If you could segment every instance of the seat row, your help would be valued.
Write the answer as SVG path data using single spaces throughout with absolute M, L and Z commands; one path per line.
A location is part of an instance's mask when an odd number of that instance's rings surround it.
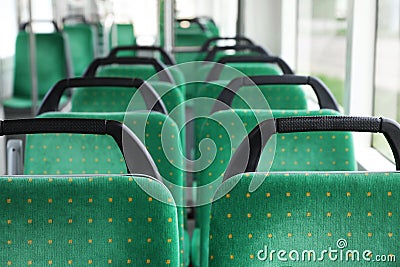
M 194 266 L 257 266 L 275 258 L 265 247 L 277 250 L 293 244 L 288 250 L 307 249 L 303 244 L 316 244 L 315 251 L 343 237 L 366 249 L 364 240 L 384 240 L 381 247 L 375 246 L 371 250 L 394 255 L 397 251 L 391 238 L 396 234 L 393 227 L 399 220 L 393 217 L 397 209 L 390 199 L 382 202 L 382 195 L 387 189 L 387 196 L 394 197 L 398 187 L 393 174 L 360 174 L 357 170 L 351 131 L 381 132 L 387 137 L 396 157 L 399 131 L 397 123 L 384 119 L 343 117 L 335 100 L 327 87 L 315 77 L 296 76 L 283 60 L 264 51 L 254 53 L 252 43 L 236 55 L 226 56 L 240 46 L 229 46 L 224 49 L 217 45 L 206 49 L 209 59 L 224 51 L 215 62 L 186 63 L 168 68 L 157 59 L 117 55 L 122 52 L 138 51 L 139 47 L 120 47 L 112 51 L 108 57 L 94 60 L 87 69 L 83 77 L 59 81 L 45 96 L 38 113 L 39 118 L 28 121 L 5 121 L 2 128 L 13 129 L 19 124 L 22 130 L 11 133 L 33 133 L 28 125 L 37 123 L 47 128 L 36 131 L 47 135 L 29 135 L 25 141 L 24 172 L 29 177 L 19 180 L 23 184 L 35 180 L 31 175 L 41 175 L 45 192 L 59 192 L 60 198 L 70 195 L 68 186 L 50 187 L 44 181 L 58 181 L 88 190 L 90 182 L 106 188 L 111 181 L 118 188 L 131 188 L 132 192 L 140 191 L 141 201 L 121 195 L 129 204 L 144 203 L 143 210 L 159 214 L 160 223 L 150 230 L 157 214 L 146 214 L 139 218 L 121 214 L 106 215 L 98 219 L 106 229 L 115 229 L 117 238 L 97 238 L 98 247 L 90 246 L 96 240 L 89 235 L 100 234 L 102 227 L 92 225 L 94 215 L 76 219 L 67 213 L 62 227 L 68 227 L 78 220 L 87 240 L 75 245 L 74 238 L 70 238 L 59 257 L 46 260 L 53 262 L 115 263 L 184 266 L 190 263 Z M 74 214 L 86 214 L 78 211 L 96 199 L 79 190 L 63 204 L 70 203 L 68 211 Z M 357 206 L 365 202 L 357 187 L 367 190 L 367 197 L 378 196 L 370 199 L 367 214 L 381 214 L 363 229 L 356 227 L 366 224 Z M 118 191 L 91 188 L 104 203 L 113 203 Z M 188 233 L 186 206 L 195 206 L 189 213 L 195 218 L 196 228 L 193 233 Z M 68 249 L 88 251 L 88 259 L 68 257 Z M 131 238 L 121 230 L 131 222 L 139 234 Z M 143 241 L 149 249 L 139 255 L 129 252 Z M 311 100 L 303 85 L 312 87 L 316 101 Z M 388 177 L 384 187 L 374 187 L 378 180 Z M 132 173 L 146 174 L 163 182 L 146 179 Z M 104 135 L 116 128 L 121 129 L 112 135 L 117 142 Z M 88 119 L 95 121 L 96 131 L 85 124 Z M 297 207 L 303 194 L 308 204 Z M 346 203 L 347 218 L 338 203 Z M 193 109 L 194 119 L 188 118 L 187 109 Z M 101 212 L 111 212 L 110 208 L 97 206 Z M 125 247 L 119 254 L 109 249 Z M 97 250 L 107 249 L 107 253 L 98 256 Z M 158 253 L 154 251 L 160 244 L 164 249 Z M 127 215 L 131 207 L 121 208 Z M 282 222 L 291 225 L 281 230 Z M 323 197 L 335 197 L 335 203 Z M 188 203 L 189 195 L 193 195 L 193 203 Z M 29 200 L 25 212 L 31 212 Z M 79 120 L 79 130 L 72 129 Z M 56 206 L 55 210 L 65 210 L 65 207 Z M 387 218 L 381 210 L 387 207 Z M 159 47 L 145 49 L 162 51 Z M 48 215 L 38 215 L 41 221 Z M 386 229 L 388 239 L 382 239 Z M 159 209 L 152 206 L 162 202 Z M 164 197 L 157 198 L 157 190 Z M 68 174 L 62 178 L 53 175 Z M 358 178 L 372 176 L 371 180 Z M 193 182 L 194 188 L 188 186 L 188 182 Z M 321 205 L 326 212 L 319 212 Z M 164 213 L 162 206 L 169 206 Z M 133 187 L 126 186 L 133 181 Z M 367 236 L 359 236 L 368 231 Z M 341 181 L 337 186 L 335 179 Z

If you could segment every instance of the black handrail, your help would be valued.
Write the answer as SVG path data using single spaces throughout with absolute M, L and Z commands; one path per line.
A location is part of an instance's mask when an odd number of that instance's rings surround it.
M 246 86 L 275 85 L 309 85 L 314 91 L 317 97 L 319 105 L 321 109 L 330 109 L 339 111 L 339 106 L 332 93 L 322 81 L 315 77 L 309 76 L 285 75 L 268 75 L 264 76 L 260 76 L 240 77 L 233 80 L 225 87 L 216 100 L 213 108 L 211 114 L 221 110 L 225 110 L 232 106 L 233 99 L 239 89 Z
M 170 72 L 167 68 L 162 62 L 157 59 L 153 58 L 141 57 L 107 57 L 105 58 L 98 58 L 93 61 L 89 66 L 85 72 L 83 76 L 86 77 L 95 77 L 97 71 L 99 67 L 103 66 L 116 64 L 125 65 L 149 65 L 153 66 L 159 77 L 160 81 L 162 81 L 170 83 L 175 84 L 174 78 Z
M 386 118 L 364 117 L 340 116 L 313 116 L 311 117 L 296 117 L 269 119 L 262 122 L 255 127 L 242 142 L 236 150 L 232 158 L 224 175 L 224 181 L 235 175 L 245 172 L 255 172 L 259 162 L 263 149 L 273 134 L 280 133 L 308 132 L 323 131 L 341 131 L 364 132 L 383 133 L 390 146 L 396 162 L 396 170 L 400 170 L 400 125 L 395 121 Z
M 115 140 L 125 159 L 128 172 L 131 173 L 145 174 L 160 180 L 160 176 L 157 168 L 149 153 L 146 148 L 136 135 L 126 126 L 118 121 L 98 119 L 56 118 L 35 118 L 33 119 L 28 119 L 8 120 L 0 121 L 0 136 L 9 135 L 52 133 L 66 133 L 87 134 L 110 135 Z
M 118 53 L 122 51 L 146 51 L 159 52 L 162 58 L 163 62 L 167 65 L 174 65 L 176 64 L 174 60 L 172 58 L 162 47 L 158 46 L 140 46 L 135 45 L 131 46 L 121 46 L 113 48 L 108 55 L 108 57 L 117 57 Z
M 167 110 L 159 95 L 150 84 L 141 79 L 118 78 L 100 77 L 102 78 L 84 77 L 80 78 L 65 79 L 58 82 L 53 88 L 48 91 L 43 100 L 41 105 L 38 110 L 37 115 L 47 112 L 58 111 L 60 101 L 64 91 L 70 88 L 87 87 L 116 87 L 137 88 L 142 96 L 146 104 L 146 107 L 150 110 L 168 114 Z

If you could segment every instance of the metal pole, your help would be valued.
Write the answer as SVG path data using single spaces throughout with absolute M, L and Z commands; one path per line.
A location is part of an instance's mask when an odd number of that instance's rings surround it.
M 237 20 L 236 23 L 236 35 L 239 36 L 244 36 L 244 1 L 242 0 L 238 0 Z
M 175 34 L 174 30 L 175 22 L 175 1 L 173 0 L 164 0 L 164 47 L 165 51 L 171 55 L 173 55 L 173 51 L 175 46 Z
M 29 32 L 29 43 L 30 61 L 31 83 L 31 92 L 32 102 L 31 113 L 33 117 L 36 113 L 36 109 L 38 100 L 38 88 L 37 69 L 36 60 L 37 62 L 36 55 L 36 48 L 35 35 L 33 31 L 33 27 L 32 23 L 33 19 L 32 12 L 32 1 L 34 0 L 29 0 L 29 7 L 28 5 L 29 13 L 29 19 L 30 23 Z

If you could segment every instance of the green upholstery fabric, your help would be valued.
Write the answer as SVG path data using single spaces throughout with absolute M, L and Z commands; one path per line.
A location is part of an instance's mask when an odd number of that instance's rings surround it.
M 75 89 L 71 99 L 71 111 L 76 112 L 122 112 L 138 110 L 145 110 L 146 107 L 140 94 L 137 90 L 130 88 L 100 88 L 93 87 L 89 88 L 77 88 Z M 181 92 L 180 88 L 168 83 L 155 81 L 150 83 L 160 96 L 170 114 L 170 117 L 175 120 L 179 127 L 182 128 L 185 122 L 185 114 L 184 97 Z M 182 143 L 184 146 L 184 132 L 182 138 Z
M 189 250 L 185 250 L 189 243 L 189 239 L 185 239 L 185 214 L 183 205 L 185 200 L 184 191 L 181 187 L 185 185 L 182 151 L 177 124 L 169 117 L 157 112 L 144 112 L 134 112 L 130 113 L 118 112 L 91 113 L 77 112 L 66 113 L 56 112 L 43 114 L 42 117 L 51 118 L 80 118 L 99 119 L 116 120 L 124 123 L 131 129 L 147 148 L 155 163 L 161 176 L 165 179 L 164 182 L 174 197 L 174 200 L 178 207 L 178 212 L 179 230 L 181 246 L 180 254 L 182 266 L 184 262 L 188 262 Z M 98 150 L 94 151 L 96 158 L 106 157 L 103 150 L 99 151 L 100 145 Z M 108 161 L 103 161 L 102 167 L 107 169 Z M 112 150 L 115 154 L 115 151 L 118 147 Z M 51 157 L 47 153 L 47 158 Z M 94 161 L 87 160 L 89 163 Z M 49 145 L 46 150 L 50 149 Z
M 125 77 L 140 78 L 144 80 L 149 80 L 151 77 L 151 81 L 158 81 L 158 76 L 156 75 L 156 71 L 153 66 L 144 65 L 140 65 L 126 66 L 121 65 L 119 66 L 108 66 L 100 68 L 96 76 L 103 77 Z M 167 68 L 171 73 L 176 84 L 182 86 L 180 87 L 184 89 L 185 78 L 184 75 L 179 68 L 172 66 Z
M 4 177 L 0 178 L 2 200 L 0 205 L 2 234 L 0 261 L 2 266 L 104 266 L 110 265 L 121 266 L 179 266 L 179 247 L 176 208 L 171 195 L 161 183 L 149 178 L 113 175 L 88 177 L 68 176 Z
M 159 81 L 153 66 L 142 66 L 118 66 L 106 67 L 99 70 L 96 76 L 101 77 L 121 77 L 140 78 L 149 82 L 160 96 L 172 118 L 176 121 L 179 127 L 182 128 L 185 123 L 186 118 L 185 115 L 185 98 L 186 86 L 184 80 L 178 81 L 177 79 L 177 86 L 164 82 Z M 110 104 L 103 103 L 98 105 L 108 109 L 106 110 L 94 110 L 88 107 L 90 110 L 87 109 L 81 105 L 77 105 L 77 107 L 72 109 L 74 111 L 112 111 L 107 108 Z M 115 97 L 106 92 L 102 88 L 102 93 L 105 97 L 101 96 L 102 99 L 96 100 L 97 101 L 107 102 L 113 104 Z M 122 99 L 118 98 L 117 103 L 121 103 L 121 109 L 115 111 L 126 111 L 126 107 L 125 103 L 129 103 L 131 99 L 128 95 L 124 95 Z M 78 90 L 73 96 L 74 99 L 80 98 L 79 102 L 85 101 L 92 102 L 94 99 L 89 96 L 82 95 Z M 171 67 L 170 69 L 172 74 L 174 73 L 182 79 L 183 75 L 177 67 Z M 135 101 L 135 105 L 130 106 L 130 110 L 135 109 L 145 109 L 138 101 Z M 183 146 L 185 143 L 185 131 L 183 128 L 181 138 Z M 109 99 L 113 99 L 111 103 Z M 84 92 L 85 89 L 80 89 Z
M 196 154 L 199 158 L 194 169 L 204 168 L 193 175 L 199 187 L 209 188 L 209 190 L 204 189 L 197 193 L 199 203 L 206 203 L 212 196 L 219 184 L 234 151 L 248 133 L 260 122 L 266 119 L 299 116 L 340 115 L 332 110 L 308 111 L 271 111 L 257 110 L 253 112 L 249 110 L 230 110 L 215 113 L 209 119 L 205 119 L 199 136 L 201 140 L 210 139 L 214 142 L 215 148 L 210 143 L 203 145 L 201 157 L 198 150 Z M 351 132 L 307 132 L 301 133 L 277 134 L 270 140 L 262 153 L 258 171 L 353 171 L 357 169 Z M 200 228 L 201 242 L 199 251 L 199 246 L 192 248 L 193 252 L 201 253 L 202 264 L 207 261 L 206 252 L 208 239 L 207 235 L 209 223 L 210 205 L 202 205 L 196 209 L 196 226 Z
M 74 72 L 74 76 L 79 77 L 83 74 L 86 69 L 95 57 L 95 45 L 96 41 L 95 32 L 91 25 L 85 24 L 77 24 L 73 25 L 65 25 L 63 30 L 66 34 L 68 41 Z
M 218 80 L 227 80 L 231 81 L 235 78 L 240 77 L 245 75 L 249 76 L 272 75 L 281 75 L 282 73 L 279 67 L 273 64 L 267 63 L 257 63 L 230 63 L 226 64 L 226 67 L 222 71 L 220 76 Z M 207 63 L 199 71 L 206 77 L 211 70 L 214 64 Z
M 276 66 L 272 64 L 262 63 L 229 63 L 224 67 L 218 80 L 219 81 L 206 82 L 206 84 L 202 83 L 190 84 L 186 86 L 186 95 L 187 99 L 201 96 L 201 94 L 208 90 L 207 84 L 223 81 L 227 82 L 239 77 L 248 76 L 271 75 L 281 75 L 282 71 Z M 190 81 L 206 81 L 208 75 L 212 69 L 215 63 L 203 63 L 195 72 L 191 69 L 191 74 L 188 74 L 190 78 Z M 197 68 L 200 65 L 196 65 Z
M 191 23 L 189 28 L 184 28 L 180 27 L 179 23 L 176 23 L 175 32 L 175 42 L 176 46 L 192 46 L 199 47 L 210 38 L 217 37 L 209 30 L 203 31 L 197 23 Z M 197 60 L 199 52 L 178 52 L 175 56 L 177 63 L 183 63 L 192 61 Z
M 95 135 L 69 134 L 35 134 L 26 136 L 26 141 L 24 167 L 24 173 L 31 175 L 47 175 L 70 174 L 122 174 L 127 173 L 127 170 L 124 158 L 122 154 L 114 140 L 111 136 Z
M 47 92 L 56 82 L 69 76 L 69 59 L 63 34 L 58 32 L 57 33 L 35 34 L 36 47 L 38 90 L 38 99 L 41 100 Z M 28 108 L 32 106 L 31 97 L 31 83 L 29 41 L 29 34 L 25 32 L 20 32 L 17 37 L 16 46 L 14 72 L 14 88 L 12 98 L 3 102 L 5 107 L 14 108 Z
M 261 109 L 284 110 L 308 110 L 307 95 L 301 86 L 291 85 L 270 85 L 268 86 L 249 86 L 241 88 L 237 91 L 238 96 L 233 99 L 232 108 L 237 109 Z M 196 96 L 197 98 L 193 106 L 193 112 L 195 119 L 210 114 L 215 103 L 214 99 L 217 99 L 224 88 L 230 82 L 226 81 L 217 81 L 212 83 L 201 85 L 197 85 L 199 89 Z M 202 124 L 202 119 L 196 120 L 194 121 L 195 133 L 195 139 L 194 143 L 198 143 L 200 131 Z
M 239 183 L 229 192 L 223 190 L 229 183 L 221 187 L 212 206 L 211 223 L 209 237 L 210 243 L 209 266 L 356 266 L 379 265 L 377 256 L 381 255 L 386 257 L 387 261 L 381 263 L 386 266 L 397 266 L 397 262 L 390 261 L 389 255 L 398 256 L 400 249 L 398 244 L 399 228 L 399 204 L 400 176 L 398 172 L 388 173 L 334 173 L 290 173 L 248 174 L 234 177 L 233 182 Z M 248 192 L 250 182 L 254 177 L 264 179 L 264 183 L 254 192 Z M 279 260 L 278 254 L 281 249 L 287 252 L 280 252 L 280 258 L 287 258 L 286 262 Z M 370 251 L 372 255 L 367 254 L 363 251 Z
M 118 46 L 124 46 L 135 45 L 136 43 L 136 38 L 134 34 L 134 28 L 133 24 L 114 24 L 110 32 L 110 38 L 109 36 L 110 46 L 112 48 Z M 130 52 L 129 55 L 132 55 L 132 52 Z M 114 37 L 115 35 L 116 39 L 114 41 Z M 124 53 L 126 52 L 122 53 L 120 54 L 126 54 Z

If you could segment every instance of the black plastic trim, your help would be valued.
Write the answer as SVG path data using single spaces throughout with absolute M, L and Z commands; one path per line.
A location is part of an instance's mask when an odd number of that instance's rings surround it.
M 112 49 L 108 55 L 108 57 L 117 57 L 117 54 L 122 51 L 146 51 L 159 52 L 162 58 L 162 61 L 167 65 L 174 65 L 176 64 L 174 60 L 172 58 L 162 47 L 158 46 L 139 46 L 136 45 L 132 46 L 119 46 Z
M 317 131 L 342 131 L 363 132 L 382 133 L 386 138 L 392 150 L 396 164 L 396 170 L 400 171 L 400 125 L 395 121 L 386 118 L 364 117 L 340 116 L 313 116 L 309 117 L 298 117 L 269 119 L 262 122 L 255 127 L 248 135 L 239 146 L 233 156 L 225 173 L 224 180 L 228 179 L 233 176 L 240 173 L 241 168 L 246 172 L 255 172 L 259 162 L 261 153 L 266 144 L 273 134 L 278 133 L 310 132 Z M 246 159 L 246 154 L 249 157 Z
M 242 87 L 256 85 L 258 86 L 263 85 L 310 85 L 317 97 L 319 105 L 321 109 L 330 109 L 339 111 L 339 106 L 332 93 L 322 81 L 315 77 L 309 76 L 287 75 L 267 75 L 265 76 L 258 76 L 240 77 L 233 80 L 225 87 L 218 97 L 212 110 L 211 114 L 218 111 L 227 109 L 232 106 L 232 102 L 238 90 Z
M 207 76 L 206 81 L 213 81 L 218 80 L 221 74 L 225 64 L 230 63 L 266 63 L 277 64 L 281 69 L 284 74 L 288 74 L 293 75 L 294 73 L 292 69 L 289 66 L 282 58 L 274 56 L 262 55 L 247 55 L 243 56 L 227 56 L 220 59 L 217 63 L 221 64 L 215 64 Z
M 269 54 L 265 49 L 260 46 L 256 45 L 235 45 L 233 46 L 214 46 L 207 54 L 204 59 L 204 61 L 213 61 L 216 55 L 219 51 L 230 50 L 241 51 L 246 50 L 250 50 L 251 52 L 255 52 L 260 54 L 261 55 L 269 55 Z
M 60 81 L 50 89 L 44 98 L 41 105 L 38 110 L 37 115 L 39 115 L 46 112 L 59 111 L 59 103 L 64 91 L 70 88 L 87 87 L 118 87 L 137 88 L 142 95 L 148 109 L 166 114 L 168 114 L 167 110 L 159 95 L 150 84 L 140 79 L 118 78 L 114 78 L 106 77 L 102 78 L 92 77 L 79 78 L 65 79 Z
M 27 26 L 31 25 L 33 23 L 48 23 L 52 24 L 56 32 L 60 32 L 60 30 L 56 22 L 52 20 L 32 20 L 34 21 L 29 21 L 21 24 L 19 30 L 21 31 L 25 31 Z
M 167 83 L 176 84 L 172 75 L 165 65 L 159 60 L 154 58 L 140 57 L 107 57 L 105 58 L 98 58 L 93 61 L 92 62 L 84 73 L 83 77 L 95 77 L 98 68 L 102 66 L 115 64 L 126 65 L 149 65 L 153 66 L 159 77 L 160 81 L 169 82 Z
M 87 21 L 84 15 L 80 14 L 75 14 L 73 15 L 69 15 L 62 18 L 62 22 L 64 25 L 66 21 L 71 20 L 77 20 L 85 24 L 87 24 Z

